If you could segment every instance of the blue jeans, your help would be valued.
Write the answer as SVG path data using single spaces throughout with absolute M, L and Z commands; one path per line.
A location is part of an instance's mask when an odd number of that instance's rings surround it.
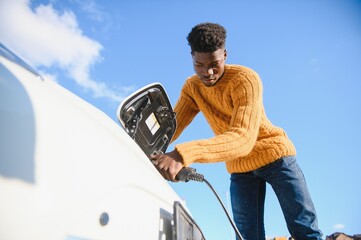
M 311 239 L 321 239 L 322 234 L 318 227 L 317 218 L 314 206 L 307 188 L 304 176 L 294 156 L 287 156 L 256 170 L 245 173 L 235 173 L 231 174 L 231 183 L 230 188 L 232 208 L 235 223 L 241 234 L 245 240 L 265 240 L 264 219 L 264 208 L 266 189 L 266 182 L 271 185 L 279 201 L 287 224 L 288 229 L 292 237 L 298 240 Z

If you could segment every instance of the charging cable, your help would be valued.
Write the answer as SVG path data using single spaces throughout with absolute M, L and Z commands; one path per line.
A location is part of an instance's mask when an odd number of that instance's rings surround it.
M 221 205 L 225 213 L 239 240 L 243 240 L 243 238 L 240 233 L 231 217 L 221 199 L 215 190 L 210 183 L 206 180 L 202 174 L 196 172 L 196 169 L 187 167 L 183 167 L 179 172 L 176 177 L 176 180 L 186 182 L 190 181 L 189 180 L 201 182 L 205 182 L 207 186 L 211 189 L 217 198 Z

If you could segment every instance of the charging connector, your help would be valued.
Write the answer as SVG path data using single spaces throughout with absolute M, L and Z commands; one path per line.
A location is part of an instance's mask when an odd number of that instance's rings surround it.
M 202 174 L 196 172 L 196 169 L 188 167 L 185 167 L 180 170 L 176 177 L 176 180 L 186 182 L 190 181 L 189 180 L 201 182 L 205 182 L 215 195 L 222 207 L 230 223 L 234 230 L 236 235 L 239 240 L 243 240 L 243 238 L 240 233 L 231 217 L 221 199 L 215 190 L 210 183 L 206 180 Z
M 178 173 L 176 177 L 176 180 L 180 181 L 187 182 L 190 180 L 194 181 L 203 182 L 204 180 L 204 176 L 201 174 L 196 172 L 196 169 L 187 167 L 183 167 Z

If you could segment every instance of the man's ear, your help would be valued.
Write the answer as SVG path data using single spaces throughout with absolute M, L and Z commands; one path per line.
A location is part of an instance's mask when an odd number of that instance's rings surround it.
M 224 58 L 226 61 L 227 55 L 227 50 L 225 48 L 224 53 Z

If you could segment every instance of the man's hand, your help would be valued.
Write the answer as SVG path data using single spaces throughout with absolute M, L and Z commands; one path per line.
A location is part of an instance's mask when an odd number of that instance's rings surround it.
M 174 151 L 165 154 L 153 155 L 151 157 L 151 161 L 152 159 L 153 163 L 157 169 L 165 179 L 173 182 L 177 182 L 176 177 L 179 171 L 183 168 L 183 164 L 181 155 L 175 150 L 172 150 Z

